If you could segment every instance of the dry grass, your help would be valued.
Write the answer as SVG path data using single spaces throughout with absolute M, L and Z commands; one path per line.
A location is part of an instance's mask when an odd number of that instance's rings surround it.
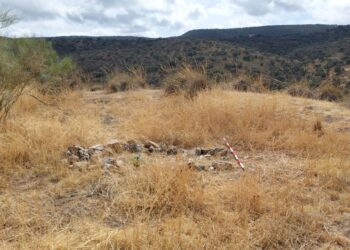
M 350 247 L 348 230 L 350 198 L 349 161 L 349 134 L 336 132 L 332 126 L 323 123 L 321 127 L 322 133 L 314 130 L 315 122 L 322 119 L 309 113 L 306 120 L 299 112 L 304 100 L 281 95 L 242 93 L 218 90 L 200 92 L 194 100 L 188 100 L 183 96 L 159 97 L 157 92 L 146 91 L 119 93 L 114 96 L 95 93 L 90 97 L 81 92 L 68 92 L 54 100 L 44 100 L 57 103 L 57 107 L 46 106 L 29 97 L 22 97 L 16 105 L 9 122 L 0 128 L 0 249 L 180 249 L 314 249 L 318 248 L 329 249 Z M 124 138 L 149 139 L 187 147 L 220 144 L 223 136 L 228 136 L 238 150 L 251 156 L 251 161 L 244 159 L 254 171 L 214 173 L 189 170 L 180 157 L 146 156 L 140 167 L 136 168 L 126 160 L 125 166 L 118 171 L 107 174 L 101 169 L 95 168 L 81 172 L 69 169 L 60 162 L 68 145 L 75 144 L 89 145 L 102 143 L 111 138 Z M 106 114 L 118 118 L 116 123 L 106 124 L 102 118 Z M 331 108 L 328 103 L 312 102 L 323 110 Z M 121 155 L 127 160 L 133 155 Z
M 221 143 L 224 136 L 229 136 L 233 144 L 249 149 L 287 150 L 307 154 L 320 154 L 343 153 L 350 151 L 348 138 L 337 135 L 333 130 L 326 130 L 322 136 L 313 129 L 316 118 L 312 121 L 307 121 L 301 118 L 297 109 L 284 101 L 288 96 L 278 95 L 243 93 L 218 90 L 213 90 L 201 93 L 194 101 L 179 96 L 163 98 L 158 102 L 153 102 L 137 112 L 134 119 L 130 125 L 137 134 L 145 136 L 156 141 L 188 147 L 199 146 L 209 144 Z

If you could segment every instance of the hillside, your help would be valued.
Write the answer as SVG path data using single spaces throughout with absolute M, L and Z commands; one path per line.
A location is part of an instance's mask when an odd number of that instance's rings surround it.
M 253 76 L 257 76 L 261 73 L 277 78 L 281 76 L 294 80 L 301 76 L 301 72 L 291 72 L 291 68 L 294 68 L 296 64 L 279 56 L 265 53 L 260 53 L 259 51 L 232 45 L 226 42 L 204 41 L 195 41 L 181 38 L 148 40 L 142 39 L 129 39 L 125 40 L 98 38 L 73 38 L 71 39 L 59 38 L 53 40 L 53 44 L 58 53 L 71 56 L 81 65 L 85 72 L 92 72 L 94 78 L 104 80 L 107 75 L 117 68 L 123 70 L 132 65 L 142 65 L 146 71 L 151 85 L 159 86 L 163 78 L 169 71 L 173 71 L 184 63 L 195 65 L 205 64 L 208 72 L 209 76 L 221 81 L 226 78 L 231 78 L 235 75 L 250 73 Z M 279 65 L 271 66 L 269 61 L 275 61 Z
M 350 87 L 350 73 L 349 69 L 350 57 L 350 26 L 320 25 L 289 25 L 284 26 L 272 26 L 218 30 L 198 30 L 190 31 L 179 37 L 156 39 L 129 37 L 65 37 L 49 38 L 57 52 L 62 55 L 70 55 L 84 71 L 96 81 L 105 82 L 110 74 L 117 69 L 123 71 L 134 65 L 140 65 L 146 70 L 148 82 L 155 87 L 163 84 L 164 78 L 184 63 L 195 65 L 205 65 L 209 76 L 218 82 L 244 75 L 253 80 L 261 76 L 264 78 L 264 84 L 269 90 L 282 89 L 297 82 L 303 81 L 307 88 L 314 89 L 323 86 L 334 88 L 346 96 Z

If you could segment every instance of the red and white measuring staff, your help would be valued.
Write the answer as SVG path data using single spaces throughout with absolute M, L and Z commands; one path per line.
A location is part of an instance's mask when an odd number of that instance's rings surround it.
M 231 147 L 226 138 L 223 138 L 224 141 L 226 146 L 230 151 L 234 157 L 238 165 L 244 170 L 245 170 L 245 166 L 243 164 L 240 160 L 238 156 L 232 147 Z

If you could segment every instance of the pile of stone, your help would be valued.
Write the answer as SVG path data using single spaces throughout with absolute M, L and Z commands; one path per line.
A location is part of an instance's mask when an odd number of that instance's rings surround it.
M 122 166 L 124 163 L 120 160 L 116 160 L 114 156 L 117 154 L 120 154 L 124 152 L 137 153 L 146 153 L 148 154 L 156 152 L 165 152 L 169 154 L 177 153 L 177 150 L 173 147 L 167 147 L 163 145 L 159 145 L 152 141 L 147 141 L 143 144 L 137 142 L 133 140 L 130 140 L 124 143 L 116 139 L 111 139 L 113 140 L 108 141 L 105 145 L 101 144 L 94 145 L 90 147 L 84 147 L 77 145 L 72 146 L 68 147 L 66 154 L 66 159 L 63 160 L 63 162 L 74 168 L 80 169 L 92 167 L 101 166 L 105 169 L 118 168 Z
M 228 161 L 213 161 L 212 158 L 216 156 L 223 158 L 227 157 L 228 153 L 227 149 L 223 147 L 205 148 L 197 148 L 190 150 L 185 150 L 172 145 L 170 146 L 163 144 L 159 144 L 152 141 L 148 140 L 143 143 L 140 143 L 134 140 L 130 140 L 126 142 L 122 142 L 116 139 L 114 139 L 107 142 L 105 145 L 101 144 L 94 145 L 86 148 L 81 146 L 69 146 L 66 155 L 66 159 L 62 160 L 69 166 L 81 170 L 85 168 L 102 167 L 106 170 L 117 169 L 123 166 L 124 162 L 120 159 L 116 159 L 116 155 L 126 152 L 139 154 L 142 153 L 148 154 L 157 153 L 162 153 L 168 155 L 172 155 L 183 154 L 187 156 L 196 156 L 196 161 L 192 160 L 189 161 L 188 166 L 191 168 L 202 171 L 219 170 L 230 170 L 234 167 L 232 163 Z M 205 164 L 199 163 L 197 162 L 205 162 Z

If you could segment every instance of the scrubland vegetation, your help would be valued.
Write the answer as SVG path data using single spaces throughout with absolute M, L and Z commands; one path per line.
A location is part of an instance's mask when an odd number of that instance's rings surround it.
M 322 114 L 312 113 L 304 117 L 300 109 L 310 104 L 319 111 L 342 108 L 335 104 L 292 98 L 285 95 L 258 94 L 219 90 L 201 91 L 193 101 L 182 95 L 164 96 L 158 91 L 143 90 L 113 94 L 89 95 L 84 91 L 68 91 L 55 98 L 37 93 L 32 93 L 55 106 L 47 106 L 28 96 L 22 96 L 13 109 L 7 123 L 2 125 L 0 138 L 1 142 L 1 229 L 0 234 L 1 248 L 8 249 L 48 248 L 55 249 L 88 248 L 109 249 L 170 249 L 177 248 L 192 249 L 273 248 L 345 248 L 349 246 L 348 218 L 349 210 L 349 133 L 338 133 L 333 126 L 323 123 Z M 146 138 L 187 148 L 198 146 L 222 144 L 222 136 L 227 136 L 243 158 L 249 169 L 243 173 L 239 169 L 223 172 L 199 172 L 188 168 L 185 160 L 180 157 L 141 155 L 144 159 L 139 167 L 135 167 L 128 161 L 133 155 L 117 156 L 126 159 L 126 164 L 115 172 L 107 173 L 98 167 L 81 171 L 69 168 L 61 162 L 67 147 L 72 144 L 93 145 L 114 138 L 142 140 Z M 119 122 L 114 125 L 105 124 L 102 117 L 106 114 L 117 117 Z M 322 122 L 321 128 L 314 125 L 318 119 Z
M 298 91 L 289 90 L 292 94 L 333 101 L 343 101 L 349 99 L 350 83 L 350 25 L 283 25 L 234 29 L 194 30 L 177 37 L 158 39 L 131 37 L 58 37 L 49 39 L 60 55 L 71 56 L 84 72 L 96 81 L 104 82 L 115 69 L 124 71 L 131 66 L 137 66 L 142 65 L 149 85 L 155 87 L 162 87 L 167 85 L 165 81 L 176 72 L 181 70 L 185 64 L 195 68 L 199 65 L 203 65 L 209 78 L 219 84 L 224 81 L 232 83 L 232 87 L 237 89 L 235 82 L 237 78 L 244 77 L 249 88 L 254 90 L 264 88 L 271 91 L 278 91 L 298 88 Z
M 122 74 L 114 74 L 106 89 L 92 92 L 85 88 L 73 89 L 71 78 L 77 74 L 71 60 L 59 58 L 47 43 L 33 43 L 30 39 L 8 44 L 14 40 L 0 40 L 7 46 L 1 62 L 1 105 L 9 99 L 11 106 L 0 106 L 5 115 L 0 127 L 0 249 L 268 249 L 346 249 L 350 247 L 350 159 L 349 109 L 341 104 L 290 96 L 284 93 L 262 93 L 240 92 L 220 87 L 200 68 L 184 67 L 170 75 L 166 80 L 169 87 L 165 90 L 142 89 L 146 78 L 141 67 Z M 124 163 L 117 168 L 108 170 L 92 164 L 83 168 L 70 167 L 65 161 L 67 147 L 74 145 L 89 146 L 106 142 L 111 139 L 144 141 L 149 140 L 187 150 L 199 147 L 223 145 L 222 137 L 227 137 L 246 165 L 246 171 L 237 168 L 224 171 L 199 171 L 188 167 L 188 160 L 197 156 L 182 154 L 174 155 L 141 153 L 137 154 L 109 152 Z M 121 89 L 121 82 L 130 87 Z M 6 55 L 13 59 L 7 64 Z

